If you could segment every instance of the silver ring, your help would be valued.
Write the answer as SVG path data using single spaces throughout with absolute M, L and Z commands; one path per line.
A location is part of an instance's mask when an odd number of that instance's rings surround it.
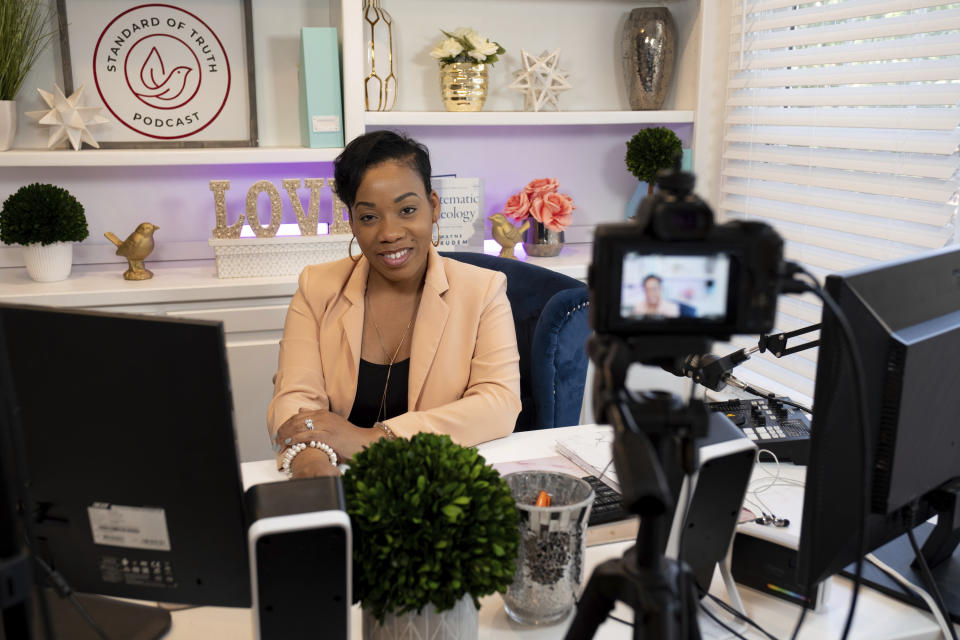
M 314 430 L 314 424 L 312 420 L 313 419 L 307 418 L 305 421 L 305 425 L 308 430 Z

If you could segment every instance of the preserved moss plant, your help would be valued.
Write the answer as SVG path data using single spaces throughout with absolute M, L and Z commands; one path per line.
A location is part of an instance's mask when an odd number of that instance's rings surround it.
M 449 436 L 421 433 L 410 439 L 380 440 L 357 455 L 344 476 L 345 494 L 354 537 L 354 576 L 356 591 L 364 608 L 382 623 L 385 615 L 418 611 L 431 602 L 440 612 L 451 608 L 467 593 L 479 608 L 479 597 L 498 591 L 505 592 L 513 578 L 519 534 L 517 508 L 506 483 L 475 449 L 455 445 Z
M 49 184 L 34 183 L 23 187 L 6 199 L 0 212 L 0 241 L 6 244 L 15 244 L 26 245 L 37 243 L 47 245 L 58 242 L 79 242 L 87 238 L 89 234 L 83 205 L 66 190 Z

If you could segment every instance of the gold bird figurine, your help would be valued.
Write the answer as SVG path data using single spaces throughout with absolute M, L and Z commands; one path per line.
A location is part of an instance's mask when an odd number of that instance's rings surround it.
M 492 236 L 502 248 L 498 256 L 506 258 L 515 259 L 514 250 L 514 246 L 522 240 L 523 232 L 526 231 L 530 224 L 529 220 L 524 221 L 523 225 L 519 229 L 513 226 L 508 220 L 504 214 L 500 213 L 492 214 L 488 219 L 492 221 Z
M 108 231 L 103 235 L 117 246 L 116 254 L 125 257 L 128 261 L 129 268 L 123 274 L 124 279 L 131 280 L 145 280 L 153 277 L 153 273 L 144 267 L 144 261 L 154 249 L 153 233 L 160 228 L 148 222 L 143 222 L 122 243 L 118 236 Z

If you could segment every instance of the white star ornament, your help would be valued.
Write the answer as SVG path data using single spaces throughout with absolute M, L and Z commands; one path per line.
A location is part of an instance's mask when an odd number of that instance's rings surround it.
M 559 111 L 560 107 L 558 100 L 558 93 L 573 88 L 566 77 L 570 74 L 558 67 L 559 63 L 560 48 L 550 53 L 545 51 L 538 57 L 532 56 L 525 50 L 521 48 L 521 56 L 523 68 L 514 72 L 515 79 L 508 87 L 524 94 L 524 110 L 537 112 L 549 104 Z
M 68 99 L 59 86 L 54 84 L 54 94 L 38 88 L 38 91 L 50 109 L 37 111 L 29 111 L 24 114 L 37 120 L 38 124 L 52 127 L 48 141 L 48 148 L 52 148 L 67 137 L 74 150 L 79 150 L 82 143 L 85 142 L 98 149 L 99 145 L 87 127 L 107 123 L 109 119 L 99 114 L 103 107 L 78 107 L 84 88 L 82 84 Z

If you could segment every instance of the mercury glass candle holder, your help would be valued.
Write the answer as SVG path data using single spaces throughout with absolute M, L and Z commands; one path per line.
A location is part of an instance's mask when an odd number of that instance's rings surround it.
M 512 619 L 525 624 L 549 624 L 565 618 L 574 607 L 582 584 L 587 524 L 595 495 L 593 489 L 586 481 L 567 474 L 542 471 L 522 471 L 503 476 L 516 502 L 519 514 L 520 541 L 514 579 L 503 598 L 506 612 Z M 551 495 L 551 506 L 538 507 L 534 504 L 541 489 Z

